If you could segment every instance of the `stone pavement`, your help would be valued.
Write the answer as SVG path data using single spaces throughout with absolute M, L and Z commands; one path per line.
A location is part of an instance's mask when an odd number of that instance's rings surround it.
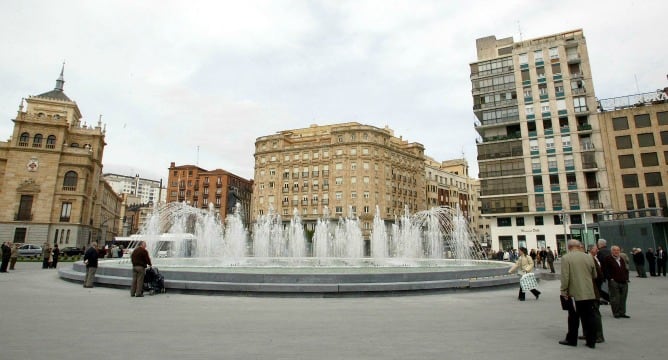
M 0 359 L 310 359 L 530 359 L 621 359 L 664 358 L 665 352 L 668 288 L 668 278 L 632 278 L 628 306 L 629 319 L 613 319 L 609 306 L 601 306 L 606 341 L 593 350 L 581 345 L 575 348 L 558 345 L 566 332 L 566 312 L 560 310 L 558 280 L 541 281 L 539 288 L 543 293 L 537 302 L 529 293 L 526 302 L 516 301 L 517 291 L 515 287 L 477 291 L 459 291 L 431 294 L 373 297 L 317 298 L 221 296 L 169 294 L 131 298 L 128 290 L 102 287 L 84 289 L 81 284 L 61 280 L 55 270 L 42 270 L 39 263 L 17 263 L 17 270 L 0 276 Z

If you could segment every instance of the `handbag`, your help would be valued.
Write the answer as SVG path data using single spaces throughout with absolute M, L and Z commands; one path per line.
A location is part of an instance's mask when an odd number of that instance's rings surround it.
M 529 291 L 533 289 L 536 289 L 538 284 L 535 276 L 534 273 L 530 272 L 525 274 L 520 278 L 520 285 L 522 289 L 523 292 Z
M 561 306 L 562 310 L 568 311 L 569 309 L 574 308 L 573 298 L 569 297 L 565 297 L 560 295 L 559 297 L 560 297 Z

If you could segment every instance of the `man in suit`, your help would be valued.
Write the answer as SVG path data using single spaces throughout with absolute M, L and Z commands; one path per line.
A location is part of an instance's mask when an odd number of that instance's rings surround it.
M 595 348 L 596 340 L 596 334 L 594 308 L 594 303 L 596 299 L 596 294 L 594 288 L 594 280 L 597 276 L 596 268 L 593 258 L 582 251 L 582 247 L 580 241 L 572 239 L 568 241 L 568 253 L 562 257 L 560 295 L 572 303 L 568 310 L 568 332 L 565 340 L 559 341 L 561 345 L 577 346 L 578 333 L 579 323 L 582 322 L 583 332 L 586 338 L 586 346 L 590 348 Z
M 658 246 L 657 249 L 656 255 L 657 263 L 657 274 L 658 276 L 663 275 L 665 278 L 666 274 L 666 265 L 668 258 L 666 252 L 663 248 L 662 246 Z
M 648 248 L 647 253 L 646 251 L 645 256 L 649 266 L 650 275 L 652 276 L 656 276 L 656 259 L 653 248 Z
M 628 286 L 629 274 L 628 267 L 625 261 L 621 256 L 621 249 L 617 246 L 612 246 L 610 255 L 605 259 L 604 266 L 609 288 L 611 309 L 615 318 L 630 318 L 626 313 L 626 303 L 628 292 Z
M 597 257 L 605 278 L 601 286 L 600 292 L 601 298 L 601 304 L 604 305 L 608 304 L 610 299 L 609 294 L 604 288 L 608 288 L 607 279 L 607 271 L 605 268 L 605 258 L 611 254 L 610 250 L 607 246 L 607 241 L 602 238 L 597 241 L 597 245 L 598 249 Z

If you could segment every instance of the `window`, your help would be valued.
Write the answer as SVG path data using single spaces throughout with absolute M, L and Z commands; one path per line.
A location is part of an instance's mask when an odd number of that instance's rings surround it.
M 618 157 L 619 161 L 619 165 L 621 169 L 630 168 L 634 168 L 635 166 L 635 162 L 633 153 L 628 155 L 621 155 Z
M 634 205 L 633 196 L 630 194 L 626 194 L 625 197 L 626 209 L 629 210 L 634 210 Z
M 623 136 L 616 136 L 615 139 L 617 149 L 628 149 L 632 148 L 631 138 L 628 134 Z
M 638 134 L 638 143 L 640 147 L 645 147 L 654 146 L 655 144 L 654 140 L 653 133 L 646 133 L 644 134 Z
M 77 173 L 73 171 L 69 171 L 65 174 L 63 184 L 63 190 L 71 191 L 75 191 L 76 190 L 78 177 Z
M 350 151 L 350 155 L 357 155 L 357 148 L 351 148 Z
M 525 217 L 517 217 L 516 220 L 516 225 L 519 226 L 523 226 L 525 225 L 524 218 Z
M 580 112 L 587 111 L 586 99 L 583 95 L 582 97 L 575 97 L 573 98 L 574 104 L 574 109 L 576 112 Z
M 615 131 L 625 130 L 629 129 L 628 121 L 627 117 L 618 117 L 612 119 L 613 127 Z
M 638 176 L 637 174 L 624 174 L 626 175 L 622 175 L 622 183 L 624 188 L 635 188 L 639 187 Z
M 341 163 L 336 163 L 335 165 L 335 169 L 338 170 L 342 170 L 343 168 L 343 164 Z
M 525 112 L 527 115 L 531 115 L 535 113 L 534 112 L 533 105 L 525 105 Z
M 649 114 L 641 114 L 639 115 L 635 115 L 634 117 L 635 123 L 635 127 L 638 128 L 650 127 L 651 123 Z
M 535 215 L 534 220 L 535 225 L 544 225 L 544 220 L 542 216 L 536 216 Z
M 19 140 L 19 146 L 28 146 L 29 138 L 29 133 L 25 132 L 21 134 Z
M 543 61 L 543 51 L 541 50 L 538 50 L 534 51 L 534 59 L 536 62 L 541 61 Z
M 519 64 L 528 64 L 528 54 L 526 53 L 522 54 L 519 54 Z
M 32 211 L 33 195 L 21 195 L 19 206 L 19 209 L 16 220 L 21 221 L 28 220 L 32 220 Z
M 570 136 L 562 136 L 562 147 L 565 148 L 570 148 L 571 146 L 571 140 Z
M 652 186 L 662 186 L 662 182 L 661 173 L 659 172 L 649 172 L 651 173 L 646 173 L 644 174 L 645 180 L 645 185 L 649 187 Z
M 558 49 L 557 47 L 551 47 L 553 48 L 549 48 L 549 53 L 550 59 L 557 59 L 559 58 Z
M 642 153 L 641 156 L 642 165 L 645 167 L 650 166 L 658 166 L 659 162 L 658 161 L 658 157 L 657 153 L 652 152 L 650 153 Z
M 508 227 L 512 226 L 511 219 L 510 217 L 501 217 L 497 218 L 497 226 L 500 227 Z
M 642 209 L 645 208 L 645 204 L 643 194 L 635 194 L 636 198 L 637 207 L 638 209 Z
M 343 178 L 341 177 L 336 177 L 335 180 L 335 184 L 338 185 L 342 185 L 343 183 Z
M 342 192 L 335 192 L 335 199 L 340 200 L 342 199 Z
M 43 136 L 40 134 L 36 134 L 33 139 L 33 143 L 32 146 L 35 147 L 41 147 L 42 145 Z
M 552 67 L 552 71 L 553 75 L 557 75 L 561 74 L 561 68 L 560 63 L 556 62 L 558 63 L 554 63 L 550 66 Z M 560 92 L 563 92 L 563 88 L 562 86 L 562 91 Z
M 536 139 L 531 139 L 530 142 L 530 150 L 533 152 L 538 152 L 539 150 L 538 144 L 538 140 Z
M 545 208 L 544 195 L 536 195 L 535 197 L 536 205 L 537 209 L 541 209 L 544 210 Z
M 71 214 L 72 204 L 71 202 L 63 202 L 61 208 L 60 221 L 63 222 L 69 222 Z
M 649 208 L 653 208 L 657 206 L 656 201 L 655 194 L 653 193 L 648 193 L 646 194 L 647 198 L 647 205 Z
M 659 126 L 660 125 L 668 125 L 668 111 L 664 112 L 657 112 L 657 117 Z
M 56 139 L 54 135 L 49 135 L 47 138 L 46 144 L 46 148 L 48 149 L 52 149 L 55 148 L 55 143 Z
M 668 131 L 664 131 L 660 132 L 661 141 L 662 145 L 668 145 Z

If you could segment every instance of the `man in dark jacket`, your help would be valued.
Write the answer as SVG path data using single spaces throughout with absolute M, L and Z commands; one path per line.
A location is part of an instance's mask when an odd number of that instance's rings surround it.
M 646 251 L 645 256 L 649 266 L 650 275 L 652 276 L 656 276 L 656 259 L 653 248 L 648 248 L 647 253 Z
M 2 244 L 1 248 L 2 254 L 2 258 L 0 268 L 0 272 L 7 272 L 7 269 L 10 261 L 11 253 L 11 248 L 8 242 L 6 242 Z
M 610 249 L 607 246 L 607 241 L 602 238 L 597 241 L 598 252 L 597 256 L 600 265 L 604 275 L 605 280 L 604 281 L 605 285 L 609 285 L 607 283 L 608 274 L 607 276 L 607 270 L 605 267 L 605 260 L 611 253 Z M 602 285 L 600 290 L 601 300 L 601 304 L 607 304 L 610 299 L 609 293 L 602 288 L 608 288 L 608 286 L 604 286 Z
M 645 257 L 640 248 L 634 248 L 632 253 L 634 265 L 635 265 L 638 276 L 642 278 L 646 278 L 646 272 L 644 267 L 645 265 Z
M 84 263 L 86 266 L 87 271 L 84 283 L 84 288 L 92 288 L 96 271 L 98 266 L 98 256 L 97 243 L 94 241 L 84 254 Z
M 144 278 L 147 266 L 152 266 L 151 262 L 150 257 L 146 248 L 146 242 L 142 241 L 132 252 L 131 257 L 133 268 L 133 278 L 131 288 L 131 297 L 143 297 L 143 286 Z
M 666 252 L 663 248 L 662 246 L 658 246 L 657 249 L 656 253 L 657 267 L 657 275 L 659 276 L 663 275 L 665 278 L 666 274 L 666 266 L 668 259 Z
M 630 318 L 626 313 L 626 303 L 628 292 L 628 285 L 629 277 L 627 265 L 622 257 L 620 256 L 621 250 L 618 246 L 612 246 L 611 251 L 611 255 L 605 258 L 604 267 L 608 283 L 610 295 L 610 303 L 614 318 Z

